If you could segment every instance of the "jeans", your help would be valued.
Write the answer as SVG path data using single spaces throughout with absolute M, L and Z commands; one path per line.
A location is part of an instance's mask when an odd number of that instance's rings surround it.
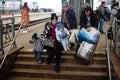
M 33 52 L 37 58 L 41 61 L 42 60 L 41 53 L 41 52 L 34 49 Z
M 104 19 L 102 18 L 100 18 L 100 22 L 99 29 L 100 32 L 103 32 L 104 24 Z

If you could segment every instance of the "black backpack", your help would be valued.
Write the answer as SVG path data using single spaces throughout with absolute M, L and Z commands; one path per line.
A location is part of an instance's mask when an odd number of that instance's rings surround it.
M 113 34 L 112 27 L 110 27 L 107 32 L 107 37 L 109 40 L 113 40 Z

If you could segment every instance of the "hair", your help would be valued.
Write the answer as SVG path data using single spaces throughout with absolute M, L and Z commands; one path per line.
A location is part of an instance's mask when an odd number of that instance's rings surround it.
M 37 39 L 37 33 L 34 33 L 32 36 L 33 39 L 34 37 L 37 41 L 38 37 Z
M 27 3 L 28 2 L 25 2 L 22 8 L 23 9 L 27 8 L 28 11 L 29 9 Z
M 119 2 L 113 2 L 113 6 L 119 6 Z
M 105 0 L 104 2 L 103 0 L 101 4 L 105 4 Z
M 89 7 L 85 8 L 86 13 L 87 12 L 90 11 L 91 13 L 91 9 L 92 8 Z

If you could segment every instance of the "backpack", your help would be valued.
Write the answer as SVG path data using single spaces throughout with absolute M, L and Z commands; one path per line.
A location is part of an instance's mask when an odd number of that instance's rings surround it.
M 113 40 L 113 34 L 112 27 L 110 27 L 107 32 L 107 37 L 109 40 Z
M 116 14 L 116 17 L 119 21 L 120 19 L 120 9 L 116 10 L 119 12 Z
M 116 15 L 117 20 L 119 20 L 120 21 L 120 13 L 120 9 L 119 9 L 113 8 L 118 11 Z M 118 25 L 120 25 L 120 22 L 119 22 L 118 21 Z

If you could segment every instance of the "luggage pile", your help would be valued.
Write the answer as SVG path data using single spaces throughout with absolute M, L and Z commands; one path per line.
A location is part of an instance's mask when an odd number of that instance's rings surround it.
M 77 57 L 80 58 L 84 59 L 86 61 L 91 62 L 93 58 L 93 54 L 97 46 L 98 40 L 99 42 L 100 32 L 98 30 L 92 27 L 91 28 L 91 29 L 88 33 L 86 29 L 82 28 L 78 33 L 78 38 L 82 40 L 83 40 L 81 44 L 80 42 L 80 46 L 77 52 Z

